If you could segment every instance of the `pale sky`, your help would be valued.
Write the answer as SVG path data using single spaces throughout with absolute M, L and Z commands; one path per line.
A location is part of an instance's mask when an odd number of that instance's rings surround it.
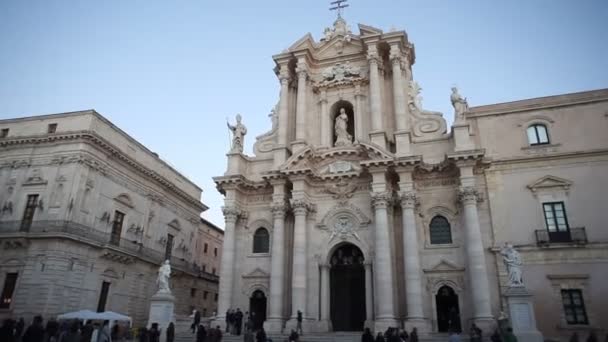
M 211 177 L 224 174 L 229 140 L 225 120 L 240 112 L 249 131 L 246 137 L 246 152 L 251 155 L 254 138 L 271 128 L 267 115 L 278 99 L 278 82 L 273 72 L 272 55 L 280 52 L 309 31 L 318 40 L 324 29 L 335 21 L 335 13 L 328 11 L 329 1 L 258 0 L 208 1 L 105 0 L 101 1 L 19 0 L 1 0 L 0 8 L 0 119 L 90 109 L 94 109 L 174 166 L 203 189 L 202 201 L 211 208 L 202 215 L 223 228 L 222 197 L 216 190 Z M 449 102 L 450 87 L 455 84 L 473 106 L 608 87 L 608 0 L 572 0 L 443 0 L 350 0 L 344 16 L 353 29 L 361 22 L 387 31 L 392 27 L 406 30 L 416 49 L 414 77 L 422 87 L 423 104 L 426 109 L 441 111 L 450 123 L 453 110 Z

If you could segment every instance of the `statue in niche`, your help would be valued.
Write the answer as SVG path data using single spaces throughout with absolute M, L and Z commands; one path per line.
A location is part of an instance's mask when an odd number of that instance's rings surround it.
M 460 95 L 457 88 L 456 87 L 452 87 L 451 102 L 455 110 L 455 120 L 460 120 L 464 119 L 464 113 L 469 109 L 467 100 Z
M 503 261 L 508 272 L 508 287 L 522 287 L 524 286 L 522 277 L 522 273 L 521 269 L 522 265 L 522 261 L 519 252 L 517 252 L 511 244 L 505 244 L 499 253 L 503 256 Z
M 335 120 L 335 127 L 334 125 L 335 130 L 336 140 L 334 145 L 337 147 L 342 146 L 348 146 L 352 145 L 352 136 L 348 133 L 347 129 L 348 123 L 348 117 L 344 108 L 340 108 L 339 114 Z
M 230 152 L 233 153 L 242 153 L 244 144 L 244 137 L 247 133 L 247 129 L 245 125 L 241 123 L 241 115 L 237 113 L 236 118 L 236 123 L 234 126 L 227 122 L 227 126 L 232 133 L 232 144 Z
M 169 293 L 170 295 L 171 291 L 169 285 L 169 280 L 171 273 L 171 269 L 170 262 L 169 260 L 165 260 L 163 264 L 161 266 L 158 271 L 157 286 L 159 294 L 160 293 Z

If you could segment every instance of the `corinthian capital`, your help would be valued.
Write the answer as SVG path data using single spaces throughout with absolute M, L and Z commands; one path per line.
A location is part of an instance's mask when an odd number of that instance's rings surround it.
M 273 203 L 271 207 L 271 211 L 272 213 L 274 218 L 282 218 L 285 216 L 287 208 L 286 204 L 282 202 L 275 202 L 277 203 Z
M 370 66 L 375 65 L 379 65 L 380 63 L 380 59 L 377 53 L 375 52 L 369 52 L 367 55 L 367 59 L 370 65 Z
M 382 208 L 386 209 L 391 201 L 392 200 L 392 196 L 390 192 L 373 192 L 371 195 L 371 203 L 374 208 Z
M 242 211 L 236 206 L 225 206 L 221 208 L 226 222 L 236 222 L 239 217 L 242 213 Z
M 308 200 L 304 199 L 291 199 L 291 206 L 293 209 L 295 215 L 306 215 L 307 213 L 308 212 L 312 210 L 312 206 L 310 202 Z
M 308 76 L 308 67 L 307 69 L 306 65 L 298 65 L 295 70 L 297 74 L 299 79 L 303 79 L 305 80 Z
M 460 187 L 458 195 L 459 201 L 466 205 L 467 204 L 475 204 L 479 201 L 481 201 L 481 198 L 479 192 L 472 186 L 470 186 Z
M 416 193 L 412 191 L 404 191 L 400 193 L 400 202 L 402 209 L 411 209 L 415 208 L 418 203 L 418 199 Z

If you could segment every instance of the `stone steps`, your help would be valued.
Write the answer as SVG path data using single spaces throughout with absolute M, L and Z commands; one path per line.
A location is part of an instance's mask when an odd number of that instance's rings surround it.
M 311 333 L 300 337 L 300 342 L 360 342 L 362 332 L 334 332 L 332 333 Z M 448 338 L 448 335 L 443 333 L 432 333 L 419 336 L 419 341 L 424 342 L 447 342 Z M 195 335 L 187 333 L 181 333 L 176 336 L 175 342 L 195 342 Z M 274 342 L 283 342 L 287 341 L 288 335 L 284 334 L 268 334 L 268 337 Z M 224 335 L 222 342 L 243 342 L 243 336 L 228 335 Z M 466 337 L 461 335 L 461 342 L 469 341 Z

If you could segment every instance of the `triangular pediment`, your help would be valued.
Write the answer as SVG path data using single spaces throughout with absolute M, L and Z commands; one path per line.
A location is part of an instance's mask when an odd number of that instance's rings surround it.
M 363 45 L 360 39 L 356 37 L 351 37 L 346 39 L 342 36 L 336 36 L 329 41 L 325 42 L 315 54 L 315 58 L 321 61 L 326 59 L 363 53 L 364 50 Z
M 572 181 L 551 175 L 547 175 L 531 183 L 527 186 L 531 191 L 536 192 L 540 190 L 558 189 L 567 190 L 573 184 Z
M 425 269 L 424 272 L 429 273 L 451 272 L 460 272 L 464 271 L 464 268 L 460 267 L 459 267 L 454 263 L 444 259 L 441 259 L 437 264 L 429 269 Z
M 362 24 L 358 24 L 359 29 L 361 37 L 373 35 L 381 34 L 384 32 L 380 29 L 376 28 L 372 26 Z
M 270 276 L 269 273 L 266 272 L 259 268 L 255 268 L 254 270 L 249 273 L 242 276 L 244 278 L 267 278 Z
M 306 49 L 315 49 L 316 45 L 312 36 L 310 33 L 308 33 L 299 39 L 288 48 L 289 51 L 292 51 Z

